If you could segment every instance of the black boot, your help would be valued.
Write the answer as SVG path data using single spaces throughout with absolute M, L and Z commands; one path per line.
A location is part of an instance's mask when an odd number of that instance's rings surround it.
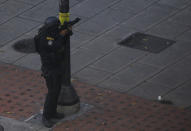
M 62 119 L 66 116 L 64 114 L 60 113 L 56 112 L 58 113 L 55 113 L 52 117 L 52 118 L 57 119 Z
M 54 124 L 51 120 L 44 117 L 42 117 L 42 123 L 43 123 L 45 127 L 49 128 L 53 127 Z

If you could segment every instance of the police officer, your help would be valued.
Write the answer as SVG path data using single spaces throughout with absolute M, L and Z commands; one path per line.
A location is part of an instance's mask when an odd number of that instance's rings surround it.
M 59 95 L 61 89 L 62 71 L 62 64 L 63 54 L 64 48 L 63 47 L 65 43 L 66 36 L 69 35 L 69 30 L 71 31 L 71 27 L 70 29 L 59 30 L 60 23 L 58 18 L 56 17 L 48 17 L 45 21 L 44 25 L 39 30 L 38 35 L 36 35 L 34 39 L 36 48 L 37 51 L 40 55 L 42 66 L 41 65 L 42 75 L 46 81 L 46 85 L 48 89 L 48 92 L 45 100 L 43 112 L 42 121 L 45 126 L 49 128 L 53 126 L 55 124 L 50 119 L 55 118 L 59 119 L 64 117 L 64 115 L 62 114 L 57 113 L 56 108 L 57 110 L 57 103 Z

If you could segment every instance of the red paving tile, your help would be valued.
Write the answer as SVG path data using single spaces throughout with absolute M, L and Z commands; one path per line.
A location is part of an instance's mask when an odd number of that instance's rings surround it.
M 10 65 L 4 64 L 0 66 L 0 115 L 11 118 L 14 118 L 20 120 L 24 120 L 36 113 L 39 112 L 40 108 L 42 108 L 43 103 L 46 92 L 47 91 L 45 86 L 44 81 L 41 77 L 39 72 L 34 71 L 20 68 Z
M 116 92 L 110 90 L 106 90 L 98 88 L 76 81 L 73 82 L 73 83 L 82 101 L 91 104 L 95 106 L 95 108 L 84 115 L 71 121 L 67 121 L 58 125 L 54 129 L 54 131 L 60 131 L 64 130 L 75 131 L 130 131 L 165 131 L 163 130 L 170 131 L 191 131 L 191 111 L 187 111 L 170 105 L 164 105 L 153 101 L 149 101 L 138 97 L 127 95 L 129 94 Z
M 83 115 L 73 120 L 69 120 L 57 125 L 54 129 L 54 131 L 110 131 L 165 131 L 191 131 L 191 111 L 172 106 L 173 105 L 164 105 L 156 102 L 150 101 L 137 97 L 129 95 L 125 93 L 121 93 L 109 90 L 99 88 L 77 81 L 73 81 L 73 84 L 77 91 L 80 98 L 82 102 L 94 105 L 94 109 L 90 110 Z M 0 115 L 21 120 L 23 120 L 38 112 L 42 107 L 45 95 L 47 90 L 46 89 L 44 81 L 40 75 L 40 72 L 19 68 L 15 66 L 3 64 L 4 65 L 0 65 Z

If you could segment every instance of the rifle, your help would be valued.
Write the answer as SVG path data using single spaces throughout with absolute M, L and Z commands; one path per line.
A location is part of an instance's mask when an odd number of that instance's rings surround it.
M 73 21 L 65 22 L 64 23 L 64 24 L 59 26 L 59 31 L 67 29 L 65 30 L 67 30 L 69 35 L 72 35 L 74 33 L 68 28 L 71 27 L 80 21 L 81 19 L 77 17 L 77 19 L 76 17 Z

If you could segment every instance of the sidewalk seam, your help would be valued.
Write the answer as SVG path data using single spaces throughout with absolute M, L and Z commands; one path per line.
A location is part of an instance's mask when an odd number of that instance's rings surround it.
M 160 73 L 164 71 L 169 67 L 172 65 L 176 64 L 178 62 L 182 61 L 182 57 L 183 58 L 187 56 L 191 55 L 191 53 L 186 53 L 185 55 L 179 58 L 175 61 L 166 66 L 157 72 L 152 75 L 147 79 L 144 81 L 146 81 L 150 80 L 156 76 Z M 177 85 L 172 89 L 166 93 L 162 94 L 164 95 L 167 95 L 168 94 L 172 91 L 180 86 L 187 81 L 191 79 L 189 77 L 188 79 L 181 83 Z M 135 88 L 139 85 L 138 84 L 133 87 L 134 88 Z
M 0 48 L 1 48 L 7 45 L 7 44 L 12 42 L 24 35 L 24 34 L 28 33 L 32 30 L 38 27 L 39 26 L 41 25 L 39 24 L 37 24 L 37 25 L 30 29 L 30 30 L 23 33 L 13 39 L 10 40 L 4 43 Z M 20 18 L 19 17 L 19 19 L 20 19 Z
M 146 53 L 138 57 L 130 63 L 126 65 L 121 67 L 121 68 L 114 72 L 109 76 L 104 79 L 95 85 L 100 86 L 98 84 L 102 83 L 104 81 L 114 77 L 114 75 L 118 74 L 118 73 L 127 68 L 131 65 L 137 63 L 137 62 L 148 54 L 150 53 Z M 128 91 L 123 91 L 126 92 Z
M 189 5 L 188 5 L 181 9 L 177 9 L 177 7 L 175 11 L 171 13 L 167 16 L 159 20 L 158 22 L 154 23 L 148 27 L 145 31 L 146 32 L 150 31 L 151 28 L 160 24 L 166 20 L 171 20 L 172 17 L 179 13 L 184 12 L 182 11 L 189 7 L 190 4 L 191 5 L 191 3 L 189 3 Z M 189 25 L 188 27 L 190 27 Z M 188 6 L 188 7 L 187 8 L 187 6 Z M 173 6 L 173 8 L 174 8 L 174 7 Z
M 42 3 L 44 2 L 40 2 L 36 5 L 33 5 L 32 7 L 32 4 L 30 8 L 26 9 L 19 13 L 18 13 L 15 15 L 11 17 L 2 23 L 1 22 L 0 26 L 6 23 L 12 19 L 13 19 L 18 16 L 33 8 L 37 6 L 39 6 L 37 5 Z M 26 3 L 26 5 L 27 5 L 27 4 Z

